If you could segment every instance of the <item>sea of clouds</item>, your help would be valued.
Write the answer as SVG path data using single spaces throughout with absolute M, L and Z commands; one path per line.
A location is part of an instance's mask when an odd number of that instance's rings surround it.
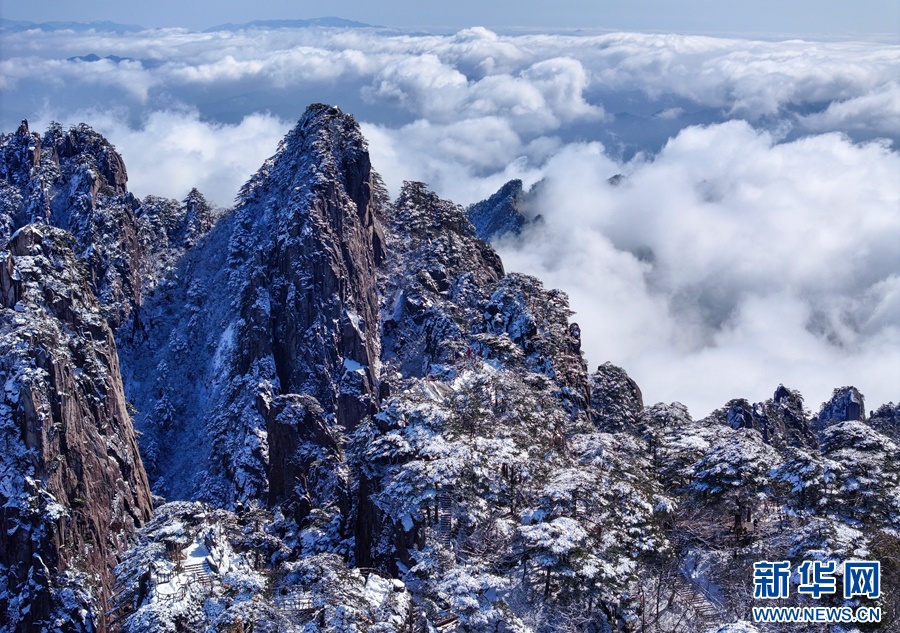
M 368 29 L 306 28 L 195 32 L 175 28 L 124 34 L 39 30 L 0 33 L 0 124 L 11 132 L 24 117 L 38 130 L 52 121 L 89 123 L 108 137 L 125 157 L 132 192 L 181 197 L 194 185 L 219 205 L 228 206 L 247 177 L 256 170 L 311 101 L 335 104 L 356 116 L 369 140 L 373 163 L 394 195 L 403 180 L 423 180 L 443 196 L 465 205 L 487 197 L 512 177 L 537 186 L 525 212 L 537 220 L 520 236 L 496 243 L 508 269 L 528 272 L 569 293 L 591 367 L 608 360 L 624 367 L 640 384 L 648 402 L 680 400 L 698 417 L 736 397 L 763 400 L 781 383 L 801 390 L 814 412 L 834 387 L 853 383 L 866 395 L 868 408 L 900 399 L 900 84 L 900 47 L 882 42 L 755 41 L 666 34 L 494 32 L 479 27 L 443 35 Z M 94 53 L 100 61 L 74 60 Z

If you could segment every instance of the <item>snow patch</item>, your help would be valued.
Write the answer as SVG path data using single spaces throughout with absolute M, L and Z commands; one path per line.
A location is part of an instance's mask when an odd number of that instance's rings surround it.
M 235 347 L 236 332 L 235 323 L 231 321 L 225 329 L 219 339 L 218 345 L 212 360 L 212 373 L 217 376 L 220 375 L 225 361 L 230 355 Z

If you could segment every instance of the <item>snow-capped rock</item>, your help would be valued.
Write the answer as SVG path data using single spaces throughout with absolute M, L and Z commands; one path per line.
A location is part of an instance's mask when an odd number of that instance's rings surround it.
M 864 397 L 855 387 L 849 386 L 835 389 L 831 399 L 827 402 L 823 403 L 817 417 L 819 428 L 835 422 L 840 422 L 854 420 L 864 421 L 866 416 Z
M 520 208 L 526 203 L 527 195 L 524 190 L 522 180 L 515 179 L 508 182 L 499 190 L 487 199 L 474 204 L 468 207 L 466 212 L 475 229 L 477 237 L 485 241 L 489 241 L 509 234 L 518 235 L 528 221 Z
M 142 302 L 144 294 L 166 273 L 173 260 L 212 225 L 211 210 L 195 189 L 183 203 L 152 197 L 142 202 L 127 191 L 127 173 L 123 159 L 107 140 L 84 123 L 66 130 L 54 122 L 43 136 L 30 131 L 25 120 L 16 132 L 0 136 L 0 242 L 6 242 L 17 229 L 31 223 L 49 224 L 69 231 L 76 238 L 72 246 L 76 254 L 88 267 L 90 284 L 105 316 L 114 329 L 125 323 Z

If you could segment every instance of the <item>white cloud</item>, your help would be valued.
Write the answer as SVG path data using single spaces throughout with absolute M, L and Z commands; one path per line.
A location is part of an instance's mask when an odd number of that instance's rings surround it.
M 171 97 L 185 99 L 189 106 L 200 89 L 256 90 L 269 95 L 330 89 L 336 94 L 364 96 L 371 104 L 403 108 L 409 115 L 445 122 L 488 115 L 511 117 L 525 134 L 542 134 L 556 125 L 603 118 L 605 101 L 626 93 L 650 102 L 669 96 L 752 120 L 779 115 L 786 109 L 812 107 L 831 102 L 867 99 L 877 121 L 881 106 L 892 116 L 896 93 L 884 94 L 885 86 L 896 81 L 900 50 L 875 43 L 829 42 L 763 42 L 691 36 L 620 33 L 597 35 L 499 35 L 481 27 L 446 36 L 387 35 L 373 30 L 283 29 L 220 33 L 194 33 L 176 28 L 121 35 L 93 33 L 17 33 L 4 35 L 3 87 L 15 88 L 25 80 L 47 82 L 57 79 L 109 85 L 150 98 L 149 108 L 169 107 Z M 144 63 L 64 63 L 67 57 L 89 53 L 130 58 Z M 545 122 L 525 127 L 525 115 Z
M 289 123 L 269 115 L 251 114 L 242 119 L 239 124 L 230 125 L 200 120 L 197 111 L 155 111 L 140 127 L 132 128 L 115 112 L 84 112 L 66 123 L 87 121 L 114 144 L 125 161 L 129 176 L 128 187 L 136 196 L 156 195 L 181 199 L 195 186 L 214 203 L 223 206 L 230 206 L 243 183 L 258 170 L 263 161 L 274 153 L 278 143 L 291 127 Z M 46 117 L 31 127 L 38 130 L 47 125 L 52 117 Z
M 60 89 L 75 84 L 88 87 L 99 86 L 110 86 L 118 90 L 124 95 L 141 103 L 147 100 L 150 89 L 158 84 L 158 79 L 142 68 L 139 63 L 130 61 L 117 63 L 104 59 L 94 62 L 86 62 L 59 60 L 46 60 L 35 57 L 0 60 L 0 88 L 10 92 L 23 82 L 32 82 L 37 78 Z
M 494 115 L 441 125 L 419 120 L 396 129 L 364 123 L 362 129 L 369 142 L 373 165 L 383 177 L 390 191 L 396 196 L 403 180 L 416 180 L 425 182 L 446 197 L 461 203 L 477 201 L 490 195 L 510 179 L 517 177 L 532 183 L 540 177 L 535 165 L 541 165 L 560 148 L 560 143 L 553 138 L 541 137 L 526 143 L 513 129 L 509 120 Z
M 822 400 L 837 385 L 856 383 L 876 404 L 896 398 L 900 375 L 900 251 L 895 247 L 900 236 L 900 183 L 892 174 L 900 173 L 900 155 L 881 144 L 856 145 L 838 135 L 823 135 L 780 144 L 741 121 L 684 130 L 653 160 L 638 159 L 624 166 L 611 161 L 597 145 L 569 146 L 549 160 L 545 182 L 531 208 L 545 220 L 518 240 L 501 242 L 500 251 L 510 268 L 524 270 L 568 291 L 582 327 L 584 348 L 593 365 L 610 359 L 632 372 L 651 401 L 681 399 L 696 413 L 705 413 L 737 395 L 763 399 L 780 381 Z M 605 180 L 621 170 L 628 176 L 616 187 Z
M 579 61 L 568 57 L 556 57 L 536 63 L 522 73 L 522 77 L 531 83 L 540 90 L 545 100 L 565 123 L 583 117 L 602 119 L 604 114 L 602 107 L 590 104 L 585 101 L 583 94 L 589 84 L 588 74 Z
M 444 121 L 460 108 L 464 100 L 467 87 L 466 77 L 456 69 L 442 63 L 436 54 L 428 53 L 414 56 L 403 56 L 381 68 L 373 79 L 371 87 L 364 87 L 364 95 L 369 102 L 386 102 L 395 104 L 427 118 L 437 118 Z
M 844 100 L 831 102 L 825 111 L 799 118 L 802 126 L 815 132 L 842 130 L 871 130 L 876 133 L 900 137 L 900 83 L 892 81 L 870 92 Z
M 8 129 L 27 116 L 35 129 L 55 117 L 65 123 L 87 121 L 109 137 L 125 157 L 133 192 L 181 197 L 194 185 L 220 204 L 227 204 L 311 101 L 324 101 L 354 112 L 369 140 L 373 163 L 395 195 L 404 179 L 426 181 L 442 195 L 464 204 L 487 197 L 511 177 L 529 184 L 545 179 L 536 203 L 545 221 L 518 241 L 500 244 L 507 269 L 531 272 L 570 293 L 592 366 L 611 359 L 633 373 L 650 401 L 680 399 L 699 415 L 735 396 L 765 399 L 779 382 L 803 391 L 814 409 L 836 385 L 857 384 L 873 404 L 900 399 L 900 296 L 898 154 L 886 143 L 858 143 L 879 136 L 900 140 L 900 49 L 875 42 L 767 42 L 678 35 L 615 33 L 596 35 L 499 34 L 477 26 L 452 35 L 404 35 L 352 29 L 284 29 L 213 33 L 166 29 L 126 35 L 59 33 L 6 34 L 0 62 L 1 115 Z M 66 58 L 91 53 L 124 57 L 135 61 L 72 62 Z M 628 176 L 617 188 L 605 181 L 618 172 Z

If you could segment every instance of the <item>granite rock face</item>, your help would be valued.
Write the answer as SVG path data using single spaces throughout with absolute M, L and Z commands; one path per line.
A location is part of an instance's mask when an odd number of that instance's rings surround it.
M 881 406 L 877 409 L 871 412 L 868 421 L 869 425 L 890 438 L 894 441 L 900 443 L 900 404 L 888 403 Z
M 85 125 L 76 126 L 67 131 L 55 124 L 42 136 L 28 131 L 27 122 L 23 122 L 17 133 L 0 138 L 0 155 L 21 160 L 7 160 L 0 209 L 0 220 L 4 230 L 0 239 L 8 239 L 13 231 L 30 223 L 47 223 L 69 231 L 76 237 L 76 254 L 87 263 L 89 280 L 113 327 L 121 324 L 141 298 L 139 233 L 138 224 L 134 212 L 138 202 L 126 193 L 127 172 L 121 157 L 105 139 Z
M 817 433 L 809 413 L 805 408 L 802 396 L 798 391 L 779 385 L 774 392 L 773 397 L 762 402 L 754 403 L 742 398 L 732 399 L 722 408 L 711 413 L 708 419 L 735 429 L 752 429 L 758 432 L 763 442 L 780 447 L 815 448 L 818 443 Z
M 598 427 L 606 431 L 634 430 L 640 422 L 644 407 L 642 392 L 636 382 L 621 368 L 606 362 L 590 375 L 591 389 L 591 405 L 594 412 L 594 420 Z
M 521 180 L 516 179 L 508 182 L 499 190 L 488 198 L 472 205 L 467 210 L 467 214 L 474 227 L 479 238 L 486 241 L 509 234 L 518 235 L 528 222 L 521 209 L 525 203 L 527 196 Z
M 477 318 L 478 303 L 483 299 L 485 290 L 504 276 L 501 260 L 489 245 L 476 238 L 474 229 L 460 206 L 439 197 L 422 183 L 405 182 L 395 205 L 382 207 L 382 220 L 390 253 L 379 272 L 383 337 L 382 359 L 385 363 L 405 375 L 420 377 L 428 373 L 432 364 L 448 363 L 470 351 L 467 325 Z
M 154 329 L 153 336 L 136 337 L 124 345 L 123 356 L 128 359 L 127 383 L 131 386 L 152 478 L 159 492 L 167 497 L 201 499 L 223 504 L 284 498 L 292 488 L 276 481 L 284 475 L 269 462 L 273 456 L 281 463 L 294 459 L 269 443 L 268 432 L 286 430 L 276 421 L 297 407 L 288 403 L 295 394 L 311 400 L 305 411 L 318 410 L 319 423 L 352 431 L 364 417 L 377 411 L 380 355 L 379 310 L 375 265 L 385 257 L 384 241 L 376 214 L 378 180 L 371 168 L 366 144 L 353 118 L 330 106 L 311 106 L 272 156 L 242 189 L 238 206 L 226 216 L 179 262 L 176 274 L 157 289 L 142 307 L 141 320 Z
M 341 534 L 348 535 L 352 528 L 346 520 L 351 510 L 351 484 L 349 474 L 341 454 L 341 438 L 327 422 L 324 412 L 315 399 L 306 395 L 292 394 L 274 397 L 267 393 L 260 395 L 260 406 L 267 423 L 266 428 L 270 446 L 268 469 L 268 504 L 272 507 L 279 506 L 300 525 L 313 510 L 334 509 L 344 521 L 340 528 Z
M 864 397 L 855 387 L 846 386 L 835 389 L 830 400 L 822 404 L 821 408 L 816 418 L 819 426 L 823 427 L 833 423 L 856 420 L 864 421 L 866 416 Z
M 280 150 L 244 188 L 238 216 L 260 218 L 248 228 L 260 242 L 244 263 L 253 271 L 240 302 L 245 306 L 253 306 L 262 298 L 271 302 L 271 338 L 259 340 L 254 329 L 248 351 L 237 370 L 245 372 L 256 359 L 272 354 L 277 378 L 282 393 L 305 393 L 314 396 L 327 411 L 336 410 L 336 422 L 352 430 L 365 414 L 376 411 L 377 360 L 379 356 L 378 303 L 375 281 L 375 263 L 384 256 L 380 228 L 374 216 L 372 194 L 375 183 L 365 142 L 353 118 L 327 106 L 311 106 L 295 129 L 285 139 Z
M 817 437 L 808 413 L 805 409 L 803 398 L 799 392 L 779 385 L 775 391 L 772 398 L 754 407 L 753 414 L 757 427 L 761 429 L 765 440 L 797 447 L 815 447 L 817 443 Z
M 0 258 L 0 377 L 6 386 L 0 402 L 0 456 L 0 507 L 0 572 L 6 587 L 0 610 L 17 631 L 44 631 L 57 617 L 69 623 L 62 628 L 73 631 L 104 627 L 104 606 L 113 589 L 115 560 L 128 548 L 133 531 L 149 519 L 151 508 L 150 492 L 125 400 L 113 336 L 90 289 L 84 264 L 75 258 L 71 234 L 49 226 L 31 224 L 17 231 Z

